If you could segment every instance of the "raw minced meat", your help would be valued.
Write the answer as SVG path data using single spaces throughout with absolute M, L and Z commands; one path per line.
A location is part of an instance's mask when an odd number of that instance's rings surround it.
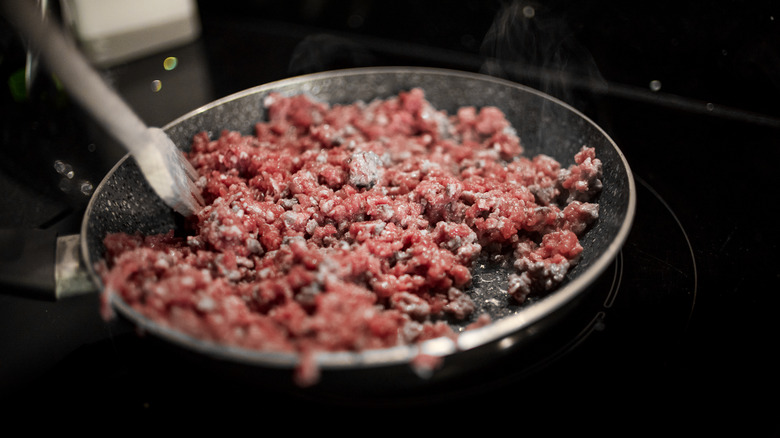
M 269 95 L 265 102 L 269 120 L 256 123 L 254 136 L 225 131 L 212 140 L 205 132 L 195 135 L 188 157 L 199 173 L 206 206 L 187 222 L 187 237 L 114 234 L 105 237 L 106 259 L 101 268 L 106 294 L 116 294 L 141 313 L 162 324 L 200 338 L 252 349 L 299 352 L 306 358 L 318 351 L 355 351 L 407 344 L 442 336 L 456 336 L 447 319 L 470 321 L 480 326 L 490 322 L 484 315 L 473 315 L 475 306 L 467 292 L 471 280 L 470 265 L 482 252 L 513 252 L 515 271 L 510 277 L 508 296 L 520 303 L 533 294 L 547 292 L 559 284 L 582 250 L 577 237 L 599 216 L 594 196 L 601 188 L 601 165 L 592 148 L 584 146 L 567 168 L 548 156 L 525 157 L 517 133 L 497 107 L 465 107 L 450 115 L 434 108 L 417 88 L 387 99 L 331 106 L 304 96 Z M 308 362 L 301 367 L 301 376 L 313 380 L 317 374 Z

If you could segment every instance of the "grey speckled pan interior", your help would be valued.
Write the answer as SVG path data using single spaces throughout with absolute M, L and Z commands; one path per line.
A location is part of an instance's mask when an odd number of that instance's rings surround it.
M 603 130 L 568 105 L 530 88 L 488 76 L 444 70 L 399 67 L 342 70 L 292 78 L 256 87 L 219 100 L 186 115 L 167 125 L 165 129 L 180 148 L 188 149 L 193 135 L 205 130 L 215 137 L 224 129 L 251 133 L 256 122 L 264 118 L 263 99 L 271 91 L 287 94 L 307 93 L 329 103 L 343 103 L 387 97 L 413 87 L 421 87 L 434 107 L 452 112 L 462 106 L 495 106 L 503 110 L 518 132 L 527 155 L 548 154 L 567 166 L 583 144 L 594 147 L 603 164 L 603 190 L 599 198 L 600 218 L 582 239 L 584 251 L 581 261 L 570 273 L 565 284 L 547 297 L 522 307 L 510 305 L 502 292 L 508 272 L 499 266 L 488 265 L 475 271 L 472 293 L 478 305 L 493 316 L 495 322 L 488 326 L 462 334 L 457 343 L 440 338 L 420 345 L 354 353 L 327 353 L 319 355 L 317 360 L 324 373 L 330 370 L 352 373 L 382 372 L 384 377 L 394 367 L 405 367 L 420 351 L 442 356 L 447 364 L 459 366 L 458 362 L 484 360 L 494 354 L 502 340 L 518 338 L 519 334 L 539 324 L 575 300 L 615 259 L 631 227 L 636 202 L 633 177 L 623 154 Z M 102 238 L 107 233 L 118 231 L 151 233 L 164 232 L 176 226 L 177 218 L 156 196 L 146 183 L 132 160 L 125 158 L 109 174 L 97 189 L 89 206 L 82 227 L 82 253 L 89 270 L 102 255 Z M 159 326 L 136 313 L 114 296 L 111 303 L 118 312 L 148 333 L 184 348 L 217 360 L 243 364 L 258 368 L 291 369 L 299 361 L 294 355 L 236 349 L 197 340 Z M 101 283 L 92 270 L 92 275 L 99 287 Z

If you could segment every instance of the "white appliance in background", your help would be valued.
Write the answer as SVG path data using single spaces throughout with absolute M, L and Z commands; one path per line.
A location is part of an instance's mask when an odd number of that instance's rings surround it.
M 201 30 L 197 6 L 194 0 L 60 0 L 64 22 L 79 44 L 90 61 L 100 67 L 108 67 L 191 42 L 199 36 Z

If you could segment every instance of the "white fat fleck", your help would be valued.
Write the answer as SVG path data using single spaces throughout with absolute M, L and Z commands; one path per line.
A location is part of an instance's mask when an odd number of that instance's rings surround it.
M 230 225 L 232 226 L 221 226 L 219 227 L 219 231 L 223 234 L 227 236 L 238 236 L 242 234 L 241 230 L 238 226 L 234 225 Z
M 420 165 L 420 170 L 424 173 L 428 173 L 430 169 L 435 168 L 433 167 L 438 167 L 436 164 L 426 159 L 425 158 Z
M 322 212 L 328 214 L 333 209 L 334 205 L 334 201 L 329 199 L 322 202 L 320 204 L 320 208 Z
M 388 204 L 381 204 L 377 206 L 378 213 L 381 220 L 388 221 L 394 216 L 395 212 L 392 206 Z
M 361 151 L 351 155 L 349 161 L 349 176 L 351 184 L 360 187 L 372 187 L 381 177 L 384 171 L 383 166 L 384 164 L 381 158 L 375 153 L 371 151 Z
M 201 298 L 197 303 L 198 310 L 206 312 L 216 310 L 216 303 L 214 299 L 210 297 L 206 296 Z
M 263 252 L 263 248 L 261 244 L 257 239 L 253 238 L 248 238 L 245 243 L 248 250 L 252 253 L 258 254 L 262 254 Z
M 293 212 L 287 212 L 282 215 L 282 218 L 284 222 L 287 226 L 291 226 L 295 224 L 297 219 L 297 214 Z
M 242 276 L 241 272 L 237 270 L 225 270 L 224 275 L 225 273 L 225 278 L 229 279 L 227 280 L 235 281 L 239 280 Z
M 316 229 L 318 224 L 316 220 L 312 219 L 311 219 L 307 222 L 305 231 L 310 235 L 314 233 Z
M 246 257 L 241 256 L 237 256 L 236 259 L 237 264 L 244 267 L 250 268 L 250 269 L 254 267 L 254 262 L 250 259 Z

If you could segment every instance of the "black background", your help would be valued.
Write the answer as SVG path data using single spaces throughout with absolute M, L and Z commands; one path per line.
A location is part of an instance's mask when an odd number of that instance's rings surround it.
M 361 427 L 419 429 L 410 416 L 432 427 L 456 424 L 481 427 L 509 426 L 512 432 L 569 430 L 633 435 L 645 432 L 687 432 L 698 436 L 717 431 L 739 432 L 741 436 L 778 436 L 777 311 L 780 272 L 776 209 L 780 122 L 780 6 L 771 1 L 651 2 L 368 1 L 204 1 L 198 2 L 203 35 L 192 44 L 103 70 L 106 76 L 150 124 L 161 125 L 212 100 L 246 88 L 293 75 L 344 67 L 379 65 L 415 65 L 443 67 L 494 74 L 527 84 L 567 101 L 603 127 L 625 153 L 640 186 L 637 226 L 625 249 L 623 284 L 615 304 L 614 325 L 607 320 L 603 338 L 573 352 L 563 365 L 552 365 L 539 377 L 446 400 L 410 402 L 404 405 L 345 403 L 235 388 L 202 393 L 171 383 L 171 393 L 180 390 L 189 397 L 159 396 L 118 370 L 123 349 L 154 361 L 150 348 L 125 340 L 97 315 L 97 298 L 92 294 L 57 303 L 17 296 L 26 286 L 37 287 L 46 280 L 23 269 L 7 284 L 0 303 L 0 389 L 7 405 L 27 410 L 42 406 L 78 416 L 70 400 L 90 411 L 130 414 L 136 420 L 179 417 L 183 413 L 237 410 L 261 432 L 269 422 L 300 418 L 287 427 L 314 428 L 303 419 L 330 421 L 328 428 L 345 428 L 357 418 Z M 72 164 L 78 178 L 97 184 L 122 152 L 105 148 L 78 109 L 71 106 L 43 80 L 40 101 L 19 104 L 3 88 L 2 187 L 2 228 L 20 233 L 43 231 L 62 233 L 75 231 L 88 196 L 61 186 L 62 176 L 51 164 L 58 158 Z M 3 25 L 3 80 L 23 65 L 23 53 L 13 33 Z M 160 68 L 165 56 L 177 56 L 180 67 L 168 73 Z M 15 253 L 6 243 L 2 261 L 10 266 Z M 153 94 L 148 83 L 161 77 L 164 89 Z M 522 15 L 527 6 L 533 7 L 533 18 Z

